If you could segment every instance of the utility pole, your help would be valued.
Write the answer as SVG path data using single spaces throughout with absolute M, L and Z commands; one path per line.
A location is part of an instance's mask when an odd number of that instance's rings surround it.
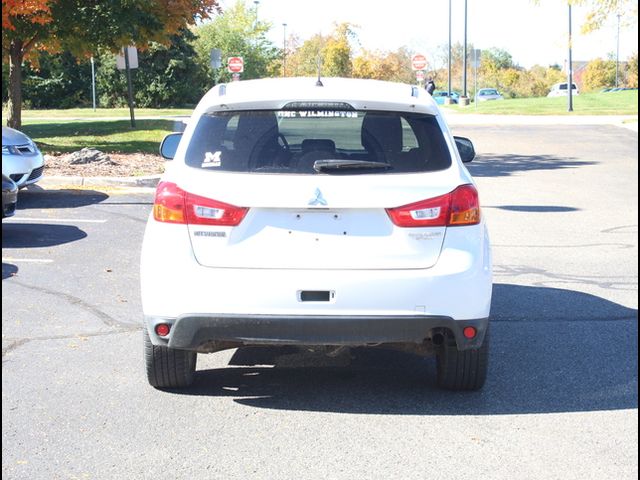
M 571 4 L 569 1 L 568 5 L 569 21 L 569 39 L 568 44 L 569 48 L 568 53 L 568 59 L 567 68 L 568 82 L 567 86 L 568 92 L 568 111 L 571 112 L 573 111 L 573 101 L 572 88 L 573 84 L 572 75 L 572 37 Z
M 286 75 L 286 57 L 287 53 L 286 48 L 286 33 L 287 23 L 282 23 L 283 29 L 283 67 L 282 76 L 285 77 Z

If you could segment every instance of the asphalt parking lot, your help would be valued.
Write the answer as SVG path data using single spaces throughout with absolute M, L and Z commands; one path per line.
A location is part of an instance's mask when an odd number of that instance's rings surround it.
M 444 392 L 435 387 L 435 361 L 383 350 L 353 350 L 351 357 L 328 358 L 281 348 L 241 349 L 199 356 L 196 386 L 180 393 L 157 391 L 147 385 L 143 367 L 138 270 L 140 245 L 153 197 L 151 191 L 58 189 L 41 192 L 22 191 L 16 217 L 3 221 L 2 300 L 2 472 L 5 479 L 44 478 L 466 478 L 636 479 L 638 474 L 638 300 L 638 133 L 614 126 L 455 126 L 452 133 L 473 138 L 479 157 L 468 168 L 477 180 L 494 247 L 494 288 L 490 374 L 484 390 L 470 394 Z

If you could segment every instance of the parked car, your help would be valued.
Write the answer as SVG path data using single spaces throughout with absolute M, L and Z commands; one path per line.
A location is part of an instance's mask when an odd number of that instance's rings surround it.
M 2 174 L 2 208 L 3 212 L 2 217 L 3 219 L 10 216 L 14 215 L 17 203 L 18 188 L 14 181 L 8 177 Z
M 437 90 L 433 92 L 432 96 L 435 101 L 439 106 L 445 104 L 445 99 L 449 97 L 449 92 L 441 90 Z M 458 104 L 458 100 L 460 95 L 456 92 L 452 91 L 450 96 L 452 104 Z
M 480 102 L 494 100 L 504 100 L 503 96 L 494 88 L 483 88 L 478 90 L 475 97 L 475 102 Z
M 290 345 L 335 353 L 352 346 L 387 346 L 436 357 L 438 385 L 452 390 L 474 390 L 482 387 L 487 373 L 488 330 L 492 285 L 491 249 L 475 183 L 462 162 L 471 161 L 475 154 L 471 140 L 451 136 L 441 113 L 429 93 L 414 86 L 369 80 L 327 78 L 323 79 L 287 78 L 242 81 L 214 87 L 199 102 L 184 133 L 169 134 L 160 146 L 162 155 L 171 160 L 156 190 L 152 214 L 147 223 L 141 254 L 141 292 L 145 326 L 143 330 L 146 372 L 149 383 L 158 388 L 186 387 L 194 380 L 197 355 L 231 348 L 260 345 Z
M 568 93 L 568 83 L 558 83 L 553 85 L 549 93 L 548 93 L 547 97 L 551 97 L 566 96 Z M 572 95 L 579 95 L 579 90 L 576 84 L 572 82 Z
M 2 173 L 12 179 L 20 189 L 41 179 L 44 168 L 44 159 L 42 154 L 34 142 L 28 136 L 21 132 L 11 128 L 2 126 Z

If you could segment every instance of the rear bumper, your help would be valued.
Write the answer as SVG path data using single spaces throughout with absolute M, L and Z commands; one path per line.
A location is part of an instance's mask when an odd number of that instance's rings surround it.
M 185 315 L 174 319 L 158 317 L 146 317 L 146 325 L 153 343 L 183 350 L 196 350 L 211 342 L 227 342 L 248 345 L 330 345 L 361 346 L 388 343 L 412 343 L 419 344 L 429 337 L 434 329 L 448 329 L 454 334 L 459 349 L 477 348 L 482 344 L 488 324 L 488 318 L 468 320 L 455 320 L 449 317 L 424 315 L 393 317 L 388 316 L 302 315 L 294 316 L 270 315 L 199 314 L 197 315 Z M 167 323 L 172 325 L 168 338 L 156 336 L 155 326 L 160 323 Z M 477 333 L 473 339 L 467 339 L 462 332 L 466 326 L 476 327 Z

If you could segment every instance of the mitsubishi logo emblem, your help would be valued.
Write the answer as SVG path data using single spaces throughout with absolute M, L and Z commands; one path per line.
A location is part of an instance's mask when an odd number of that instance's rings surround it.
M 327 202 L 323 197 L 322 193 L 318 187 L 315 191 L 315 197 L 311 199 L 308 203 L 308 205 L 313 206 L 319 205 L 326 206 Z

